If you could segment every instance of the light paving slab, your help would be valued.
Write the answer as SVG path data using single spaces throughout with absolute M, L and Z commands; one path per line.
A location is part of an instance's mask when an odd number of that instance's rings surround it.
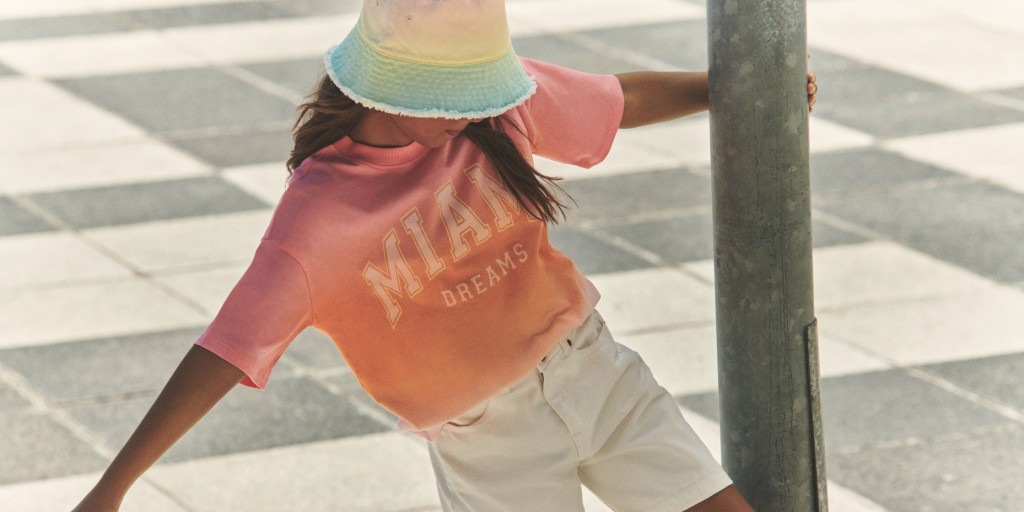
M 201 306 L 208 313 L 212 315 L 218 312 L 225 299 L 243 274 L 248 265 L 232 265 L 224 268 L 169 275 L 155 278 L 155 280 Z
M 164 69 L 176 69 L 203 66 L 201 58 L 155 31 L 147 30 L 132 32 L 7 42 L 0 44 L 0 59 L 9 67 L 25 75 L 50 79 L 126 73 Z
M 961 19 L 968 19 L 976 23 L 988 26 L 986 28 L 1007 32 L 1011 32 L 1024 35 L 1024 26 L 1021 22 L 1024 18 L 1024 4 L 1016 0 L 912 0 L 912 3 L 924 8 L 952 14 Z
M 1024 194 L 1024 150 L 1024 124 L 1009 124 L 990 127 L 889 140 L 885 143 L 885 147 L 913 159 L 926 162 L 976 178 L 986 180 Z
M 0 118 L 11 122 L 0 123 L 0 155 L 43 152 L 55 149 L 128 141 L 138 141 L 144 137 L 144 132 L 137 127 L 87 102 L 81 100 L 51 84 L 28 78 L 13 78 L 0 81 L 0 98 L 17 98 L 17 101 L 0 101 Z M 39 115 L 39 107 L 44 104 L 49 112 L 59 112 L 59 118 L 49 115 Z M 5 59 L 0 50 L 0 61 Z
M 590 277 L 602 294 L 598 309 L 609 324 L 613 334 L 624 335 L 633 331 L 671 327 L 678 327 L 684 324 L 711 323 L 714 318 L 714 304 L 713 287 L 677 270 L 665 268 L 655 268 L 632 271 L 602 274 Z
M 135 9 L 150 9 L 164 7 L 177 7 L 190 5 L 217 4 L 239 2 L 248 0 L 36 0 L 31 2 L 5 2 L 0 5 L 0 19 L 37 17 L 61 15 L 67 15 Z
M 10 348 L 45 344 L 66 341 L 190 327 L 203 324 L 208 318 L 149 283 L 139 279 L 131 279 L 54 288 L 19 290 L 15 292 L 0 291 L 0 311 L 4 312 L 0 325 L 0 348 Z
M 222 174 L 223 178 L 241 188 L 250 194 L 261 199 L 270 204 L 277 204 L 286 187 L 287 173 L 283 163 L 279 162 L 272 163 L 232 167 L 223 169 Z
M 53 285 L 88 280 L 132 277 L 131 271 L 85 243 L 70 233 L 43 233 L 0 238 L 0 289 L 45 285 Z
M 11 194 L 26 194 L 39 192 L 191 177 L 211 174 L 208 166 L 178 150 L 149 137 L 143 137 L 136 140 L 125 140 L 82 147 L 56 148 L 46 151 L 0 153 L 0 192 Z
M 1024 82 L 1024 53 L 1007 50 L 1024 46 L 1024 36 L 989 29 L 953 16 L 905 5 L 895 8 L 897 12 L 917 11 L 919 15 L 895 16 L 883 20 L 873 19 L 877 15 L 894 12 L 893 7 L 879 7 L 879 11 L 868 15 L 876 7 L 859 2 L 855 8 L 844 1 L 819 3 L 809 25 L 809 39 L 814 46 L 899 72 L 969 92 L 1012 87 Z
M 566 32 L 617 26 L 626 26 L 649 23 L 661 23 L 674 20 L 699 19 L 704 17 L 704 9 L 697 5 L 669 0 L 636 0 L 630 3 L 627 10 L 619 0 L 548 0 L 543 2 L 531 1 L 516 1 L 508 2 L 507 9 L 513 36 L 522 36 L 537 32 Z
M 100 477 L 99 473 L 71 477 L 23 483 L 5 486 L 0 486 L 0 503 L 4 504 L 5 509 L 20 512 L 49 512 L 61 510 L 71 510 L 88 492 Z M 121 508 L 121 512 L 187 512 L 143 479 L 136 483 L 127 494 Z
M 858 148 L 871 146 L 876 140 L 871 135 L 822 119 L 811 114 L 809 122 L 809 146 L 811 152 L 824 152 Z
M 261 451 L 159 466 L 150 471 L 150 478 L 173 494 L 195 512 L 238 510 L 301 510 L 305 512 L 364 511 L 371 512 L 399 511 L 436 505 L 438 499 L 426 448 L 423 443 L 404 433 L 386 433 Z
M 639 353 L 650 368 L 658 382 L 674 396 L 700 393 L 717 390 L 717 351 L 715 329 L 712 325 L 681 329 L 671 329 L 647 333 L 637 333 L 620 336 L 616 335 L 615 326 L 611 325 L 613 334 L 616 339 Z
M 818 314 L 822 327 L 826 326 L 830 336 L 847 343 L 856 345 L 897 365 L 912 365 L 978 358 L 995 355 L 1024 352 L 1024 326 L 1019 321 L 1020 312 L 1024 310 L 1024 292 L 1010 287 L 995 287 L 990 289 L 956 293 L 941 297 L 873 304 L 868 306 L 824 311 Z
M 137 224 L 84 231 L 83 235 L 114 252 L 143 271 L 155 272 L 215 265 L 246 263 L 250 261 L 269 222 L 272 210 L 267 209 L 247 212 Z
M 165 30 L 163 34 L 173 44 L 188 49 L 189 53 L 200 56 L 204 61 L 221 64 L 254 62 L 305 57 L 316 57 L 322 55 L 325 50 L 341 41 L 357 21 L 357 14 L 342 15 L 205 26 Z

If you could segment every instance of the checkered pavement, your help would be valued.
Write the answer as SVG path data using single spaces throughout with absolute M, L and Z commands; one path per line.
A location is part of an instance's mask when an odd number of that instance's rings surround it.
M 0 441 L 0 509 L 23 511 L 67 510 L 88 489 L 137 423 L 174 367 L 245 268 L 282 189 L 294 107 L 318 76 L 320 53 L 347 33 L 359 8 L 356 0 L 38 0 L 0 3 Z M 809 44 L 822 93 L 811 121 L 816 300 L 820 330 L 831 508 L 840 512 L 1022 510 L 1024 457 L 1024 178 L 1024 4 L 1011 0 L 810 0 Z M 303 510 L 432 511 L 438 507 L 425 449 L 364 395 L 327 339 L 308 331 L 287 351 L 266 392 L 236 389 L 134 488 L 125 511 Z M 639 351 L 713 450 L 718 444 L 707 116 L 622 132 L 608 161 L 588 172 L 544 161 L 541 169 L 567 177 L 565 187 L 581 205 L 551 236 L 589 274 L 604 294 L 601 309 L 618 338 Z M 706 68 L 705 8 L 699 0 L 509 0 L 510 21 L 518 53 L 596 72 Z M 588 511 L 607 510 L 588 496 Z

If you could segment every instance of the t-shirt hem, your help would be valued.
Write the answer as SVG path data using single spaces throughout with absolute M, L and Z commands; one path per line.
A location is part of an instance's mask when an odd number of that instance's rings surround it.
M 249 358 L 225 344 L 209 337 L 199 337 L 195 345 L 202 347 L 218 356 L 242 371 L 245 375 L 240 384 L 253 388 L 264 390 L 269 380 L 269 375 L 252 369 L 258 365 Z
M 733 484 L 731 478 L 719 467 L 716 471 L 693 483 L 657 505 L 644 512 L 677 512 L 690 509 Z

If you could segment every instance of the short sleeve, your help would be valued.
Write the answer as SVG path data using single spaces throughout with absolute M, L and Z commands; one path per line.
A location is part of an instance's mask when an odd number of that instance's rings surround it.
M 272 369 L 286 348 L 298 334 L 312 323 L 311 300 L 305 272 L 300 263 L 274 241 L 263 239 L 250 266 L 231 292 L 214 320 L 195 342 L 243 371 L 246 375 L 241 384 L 262 389 L 266 387 Z
M 601 75 L 586 73 L 552 64 L 525 58 L 520 58 L 527 72 L 536 79 L 537 91 L 518 111 L 523 121 L 525 131 L 533 147 L 534 154 L 557 161 L 589 168 L 603 160 L 610 150 L 621 121 L 624 105 L 623 93 L 618 78 L 612 75 Z

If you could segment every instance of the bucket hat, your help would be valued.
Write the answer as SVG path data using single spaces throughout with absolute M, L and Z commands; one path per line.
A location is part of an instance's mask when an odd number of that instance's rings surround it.
M 324 59 L 327 74 L 342 92 L 361 105 L 388 113 L 413 117 L 435 117 L 458 119 L 494 117 L 524 102 L 536 91 L 536 84 L 523 68 L 512 47 L 503 0 L 364 0 L 358 22 L 343 41 L 326 52 Z

